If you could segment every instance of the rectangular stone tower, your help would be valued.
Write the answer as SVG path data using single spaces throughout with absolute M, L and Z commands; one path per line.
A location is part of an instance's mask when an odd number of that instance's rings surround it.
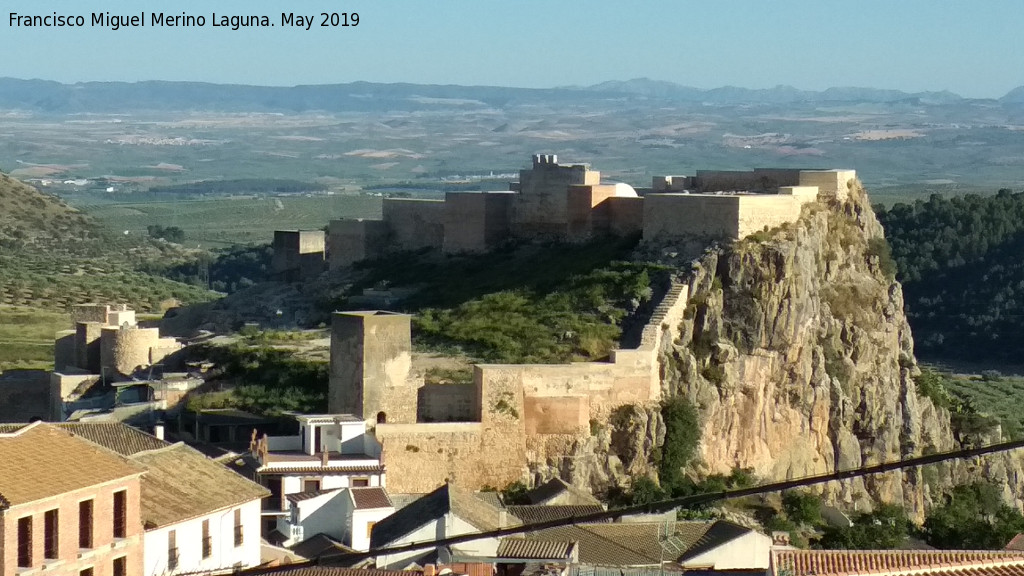
M 584 164 L 560 165 L 555 154 L 533 155 L 532 169 L 520 171 L 520 181 L 509 186 L 511 190 L 519 192 L 515 197 L 512 213 L 512 233 L 517 236 L 530 238 L 545 237 L 553 237 L 564 238 L 567 233 L 567 192 L 570 185 L 600 185 L 600 172 L 591 170 Z
M 328 409 L 331 414 L 347 413 L 376 422 L 416 423 L 417 383 L 410 378 L 412 360 L 411 351 L 411 315 L 381 311 L 354 311 L 333 313 L 331 341 L 330 378 L 328 398 Z

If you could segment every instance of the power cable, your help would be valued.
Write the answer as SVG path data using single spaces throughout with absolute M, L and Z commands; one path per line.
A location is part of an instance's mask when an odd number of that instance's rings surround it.
M 365 552 L 327 552 L 305 562 L 291 563 L 289 567 L 328 565 L 332 562 L 347 562 L 373 557 L 446 546 L 484 538 L 493 538 L 563 526 L 614 519 L 626 515 L 665 512 L 673 509 L 690 507 L 716 501 L 785 490 L 836 481 L 840 481 L 948 461 L 971 458 L 1024 447 L 1024 440 L 1015 440 L 980 447 L 955 450 L 872 465 L 744 488 L 691 495 L 624 507 L 606 511 L 485 531 L 474 532 L 446 538 L 417 542 L 399 546 L 371 549 Z

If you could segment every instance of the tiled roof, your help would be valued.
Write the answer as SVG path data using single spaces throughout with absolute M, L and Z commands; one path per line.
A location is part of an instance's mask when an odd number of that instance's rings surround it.
M 372 465 L 368 466 L 362 465 L 353 466 L 339 465 L 331 465 L 327 466 L 289 467 L 263 467 L 258 470 L 259 475 L 294 475 L 309 474 L 313 475 L 324 474 L 379 474 L 384 473 L 385 469 L 384 465 Z
M 728 521 L 718 520 L 711 525 L 696 541 L 685 550 L 685 553 L 678 557 L 678 561 L 684 561 L 714 549 L 735 539 L 752 532 L 752 530 L 737 524 Z
M 319 533 L 290 547 L 291 551 L 305 558 L 312 559 L 328 553 L 337 553 L 354 552 L 354 550 L 346 546 L 340 542 L 323 533 Z
M 545 529 L 528 533 L 526 539 L 561 542 L 574 541 L 579 542 L 579 563 L 584 564 L 611 566 L 642 566 L 657 565 L 664 561 L 673 560 L 697 542 L 711 526 L 712 522 L 677 522 L 671 527 L 672 535 L 664 545 L 666 525 L 660 522 L 631 523 L 585 523 Z
M 531 504 L 537 505 L 544 504 L 556 497 L 561 496 L 568 501 L 562 504 L 583 505 L 600 505 L 600 503 L 594 496 L 567 483 L 559 478 L 554 478 L 534 488 L 526 494 Z
M 530 540 L 521 538 L 502 538 L 499 543 L 496 554 L 498 558 L 548 560 L 558 560 L 570 558 L 575 542 L 567 542 Z
M 0 434 L 0 503 L 0 508 L 17 505 L 143 473 L 144 468 L 118 455 L 87 441 L 77 438 L 68 431 L 39 422 L 6 434 Z
M 170 445 L 166 442 L 135 428 L 120 422 L 63 422 L 48 424 L 65 430 L 123 455 L 129 456 L 138 452 L 157 449 Z M 12 432 L 27 425 L 25 424 L 6 424 L 0 426 L 0 433 Z
M 503 508 L 506 506 L 502 501 L 499 493 L 495 491 L 477 491 L 475 493 L 478 498 L 498 508 Z
M 147 472 L 142 478 L 141 515 L 147 529 L 159 527 L 197 517 L 264 497 L 270 494 L 267 489 L 235 473 L 180 442 L 159 450 L 138 453 L 130 458 L 146 468 Z
M 355 505 L 355 509 L 365 509 L 386 508 L 393 507 L 387 493 L 383 488 L 377 487 L 356 487 L 350 489 Z
M 1016 534 L 1005 547 L 1006 550 L 1013 550 L 1024 551 L 1024 534 Z
M 371 532 L 371 548 L 384 547 L 398 540 L 407 534 L 433 520 L 439 519 L 449 512 L 481 531 L 492 530 L 502 527 L 502 516 L 506 517 L 504 526 L 517 526 L 521 524 L 518 519 L 479 498 L 472 492 L 458 487 L 452 483 L 448 483 L 399 510 L 376 524 Z
M 246 575 L 257 576 L 422 576 L 422 571 L 405 571 L 347 568 L 328 566 L 308 566 L 290 567 L 286 565 L 284 566 L 262 569 L 246 570 Z
M 526 524 L 565 519 L 590 514 L 603 512 L 604 508 L 599 505 L 515 505 L 506 507 L 508 511 Z
M 287 499 L 291 502 L 296 503 L 311 499 L 325 494 L 337 492 L 344 489 L 342 488 L 334 488 L 332 489 L 325 489 L 308 491 L 289 494 L 287 495 Z
M 773 574 L 791 576 L 840 576 L 858 574 L 894 575 L 934 573 L 970 575 L 1015 576 L 1024 575 L 1024 553 L 1016 551 L 912 550 L 861 550 L 857 551 L 835 550 L 773 550 L 772 555 Z

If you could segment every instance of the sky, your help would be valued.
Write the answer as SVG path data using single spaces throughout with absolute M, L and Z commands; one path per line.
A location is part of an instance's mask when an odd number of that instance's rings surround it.
M 966 97 L 995 98 L 1024 83 L 1024 3 L 1019 0 L 952 1 L 948 0 L 701 0 L 585 0 L 577 2 L 526 0 L 100 0 L 3 0 L 0 21 L 0 76 L 54 80 L 63 82 L 169 80 L 284 86 L 360 81 L 536 87 L 583 85 L 645 77 L 704 89 L 729 85 L 754 88 L 788 85 L 810 90 L 847 86 L 901 89 L 907 92 L 949 90 Z M 10 15 L 62 15 L 82 15 L 88 25 L 82 28 L 35 28 L 11 26 Z M 88 26 L 92 12 L 130 15 L 144 12 L 147 27 L 114 29 Z M 266 15 L 275 27 L 232 30 L 212 25 L 213 15 Z M 157 28 L 148 25 L 152 11 L 205 16 L 205 27 Z M 319 27 L 321 12 L 359 13 L 358 27 Z M 281 12 L 315 16 L 310 30 L 282 27 Z

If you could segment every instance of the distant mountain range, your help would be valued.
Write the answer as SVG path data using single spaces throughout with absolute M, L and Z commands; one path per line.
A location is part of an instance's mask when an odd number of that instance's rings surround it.
M 800 90 L 789 85 L 765 89 L 752 89 L 728 86 L 706 90 L 643 78 L 624 81 L 611 81 L 585 87 L 566 87 L 539 89 L 485 86 L 433 85 L 398 83 L 391 84 L 359 82 L 341 84 L 276 87 L 168 81 L 59 83 L 53 81 L 0 78 L 0 109 L 21 109 L 48 113 L 115 112 L 130 110 L 200 110 L 293 112 L 314 111 L 366 111 L 422 109 L 429 106 L 500 107 L 515 104 L 589 102 L 620 99 L 651 100 L 728 105 L 775 105 L 836 102 L 894 103 L 905 102 L 920 105 L 954 104 L 966 99 L 949 91 L 908 93 L 900 91 L 868 88 L 838 87 L 820 91 Z M 1011 91 L 998 101 L 1007 104 L 1024 103 L 1023 86 Z

